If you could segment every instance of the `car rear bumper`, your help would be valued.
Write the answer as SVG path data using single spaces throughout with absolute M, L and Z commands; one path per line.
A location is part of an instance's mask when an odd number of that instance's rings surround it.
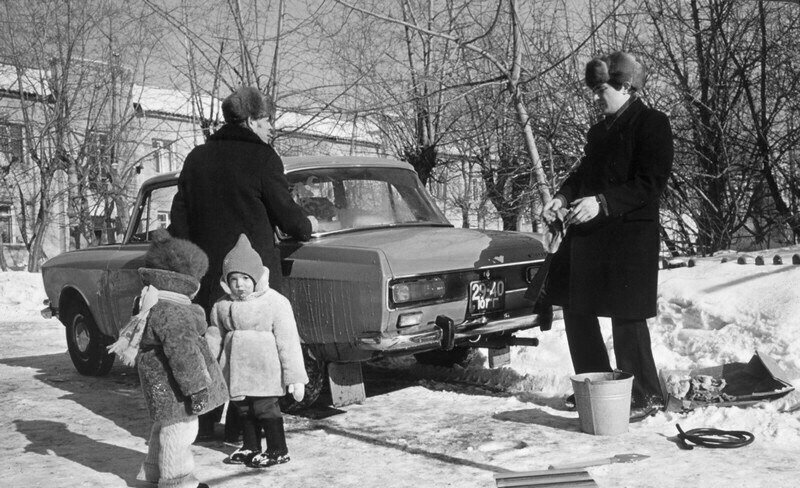
M 438 326 L 435 329 L 412 334 L 380 333 L 358 336 L 357 341 L 357 348 L 361 350 L 390 353 L 404 352 L 420 349 L 430 349 L 445 346 L 449 332 Z M 536 326 L 536 314 L 490 321 L 484 318 L 467 321 L 454 325 L 453 338 L 456 342 L 477 337 L 481 335 L 502 332 L 511 332 Z
M 52 306 L 48 298 L 43 301 L 44 308 L 40 310 L 40 313 L 43 318 L 48 319 L 55 317 L 58 317 L 58 309 Z

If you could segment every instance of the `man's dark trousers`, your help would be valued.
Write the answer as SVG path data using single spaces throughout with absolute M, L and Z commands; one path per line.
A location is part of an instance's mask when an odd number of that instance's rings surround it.
M 624 319 L 612 317 L 612 333 L 617 369 L 634 375 L 632 398 L 634 405 L 644 405 L 654 397 L 661 398 L 661 391 L 658 375 L 650 345 L 650 333 L 645 319 Z M 576 374 L 595 372 L 608 372 L 612 370 L 597 316 L 564 308 L 563 312 L 567 338 L 573 365 Z

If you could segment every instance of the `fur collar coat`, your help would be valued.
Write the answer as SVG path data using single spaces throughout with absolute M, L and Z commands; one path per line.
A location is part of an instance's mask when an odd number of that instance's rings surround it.
M 288 385 L 308 382 L 298 333 L 292 308 L 287 298 L 269 287 L 268 269 L 264 268 L 264 274 L 258 282 L 254 292 L 243 301 L 232 301 L 228 295 L 215 302 L 210 315 L 210 326 L 206 336 L 212 351 L 219 359 L 231 398 L 236 399 L 246 396 L 284 396 Z M 225 282 L 220 283 L 227 294 L 230 290 Z
M 172 422 L 191 417 L 190 395 L 208 389 L 209 399 L 204 413 L 226 402 L 228 397 L 221 370 L 202 336 L 206 332 L 207 324 L 204 311 L 199 305 L 178 303 L 168 300 L 160 300 L 150 309 L 137 358 L 137 366 L 142 389 L 150 416 L 153 421 Z M 189 287 L 189 277 L 176 272 L 158 269 L 141 268 L 139 272 L 144 282 L 152 285 L 159 289 L 189 295 L 196 291 L 196 285 Z

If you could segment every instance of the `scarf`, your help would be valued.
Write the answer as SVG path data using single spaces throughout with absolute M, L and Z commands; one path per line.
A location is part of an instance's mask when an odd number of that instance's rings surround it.
M 632 94 L 628 100 L 622 105 L 618 111 L 613 114 L 606 116 L 604 120 L 606 130 L 610 130 L 614 124 L 621 116 L 632 104 L 637 98 L 636 94 Z
M 143 288 L 139 298 L 139 310 L 120 331 L 118 340 L 107 347 L 108 351 L 117 355 L 126 366 L 135 366 L 136 358 L 139 351 L 141 340 L 151 308 L 160 300 L 164 300 L 186 305 L 191 304 L 191 300 L 185 295 L 171 291 L 161 290 L 152 285 L 148 285 Z

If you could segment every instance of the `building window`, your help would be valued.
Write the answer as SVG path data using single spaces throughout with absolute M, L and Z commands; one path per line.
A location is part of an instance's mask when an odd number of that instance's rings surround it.
M 0 170 L 6 170 L 10 167 L 22 161 L 23 157 L 23 148 L 22 125 L 5 123 L 0 122 Z
M 12 242 L 12 222 L 11 203 L 0 203 L 0 243 L 7 244 Z
M 157 139 L 153 139 L 152 145 L 154 149 L 153 153 L 155 164 L 155 169 L 157 173 L 162 173 L 174 171 L 176 170 L 174 162 L 174 157 L 172 147 L 172 141 Z
M 109 153 L 109 138 L 107 133 L 96 131 L 92 131 L 87 135 L 86 146 L 87 162 L 90 166 L 99 168 L 106 165 L 104 164 L 108 161 Z
M 111 181 L 111 176 L 109 172 L 110 152 L 109 143 L 109 137 L 107 133 L 96 131 L 92 131 L 87 134 L 85 144 L 87 173 L 88 179 L 88 186 L 93 189 L 99 191 L 105 188 L 107 182 Z
M 169 219 L 169 212 L 165 211 L 160 211 L 157 213 L 158 227 L 163 229 L 168 227 L 170 222 Z

